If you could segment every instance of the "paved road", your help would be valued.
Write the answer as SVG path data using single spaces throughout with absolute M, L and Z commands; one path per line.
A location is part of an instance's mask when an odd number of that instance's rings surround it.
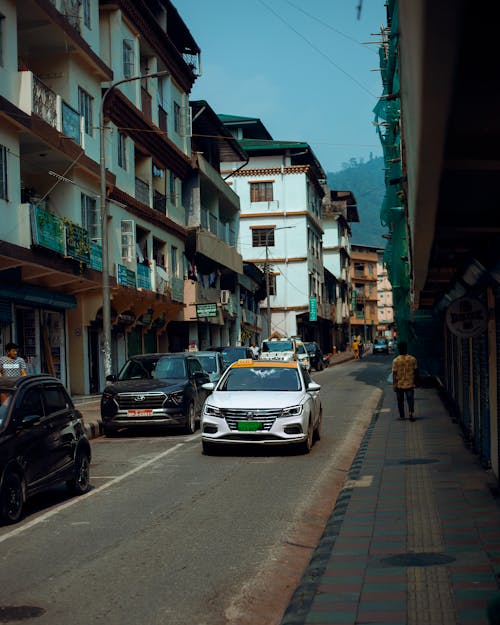
M 308 456 L 280 450 L 234 450 L 215 457 L 202 455 L 199 433 L 192 436 L 148 433 L 114 439 L 99 438 L 93 441 L 92 490 L 82 498 L 70 499 L 62 487 L 39 497 L 29 506 L 25 520 L 13 527 L 0 527 L 0 622 L 16 622 L 15 617 L 25 616 L 38 625 L 85 625 L 101 623 L 108 625 L 266 625 L 277 624 L 317 542 L 381 392 L 391 362 L 387 358 L 370 356 L 366 360 L 346 363 L 313 375 L 322 385 L 324 423 L 322 439 Z

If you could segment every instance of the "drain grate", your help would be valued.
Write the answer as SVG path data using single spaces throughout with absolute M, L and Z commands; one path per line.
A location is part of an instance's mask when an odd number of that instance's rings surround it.
M 12 621 L 21 621 L 39 617 L 46 611 L 40 607 L 30 606 L 0 606 L 0 623 L 8 623 Z
M 421 552 L 419 553 L 407 553 L 397 554 L 380 560 L 381 564 L 385 566 L 396 567 L 424 567 L 442 565 L 448 564 L 455 561 L 454 557 L 446 555 L 442 553 L 428 552 Z

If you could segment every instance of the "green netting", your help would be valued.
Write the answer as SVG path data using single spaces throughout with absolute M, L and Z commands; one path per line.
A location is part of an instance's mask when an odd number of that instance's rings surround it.
M 375 121 L 384 156 L 385 168 L 385 185 L 386 189 L 380 212 L 381 224 L 389 229 L 389 240 L 384 252 L 384 263 L 387 268 L 389 279 L 392 285 L 394 314 L 399 339 L 408 341 L 410 337 L 410 275 L 409 271 L 407 229 L 405 211 L 405 199 L 401 153 L 400 120 L 401 111 L 398 49 L 399 29 L 397 0 L 388 0 L 387 5 L 388 28 L 384 31 L 382 44 L 379 53 L 382 84 L 382 94 L 374 109 Z

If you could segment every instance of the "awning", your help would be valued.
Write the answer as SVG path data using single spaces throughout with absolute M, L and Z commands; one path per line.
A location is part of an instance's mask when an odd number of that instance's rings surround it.
M 13 287 L 5 287 L 0 287 L 0 298 L 5 298 L 12 301 L 45 306 L 56 308 L 69 309 L 74 309 L 77 305 L 77 301 L 74 296 L 65 294 L 52 292 L 45 289 L 27 286 Z

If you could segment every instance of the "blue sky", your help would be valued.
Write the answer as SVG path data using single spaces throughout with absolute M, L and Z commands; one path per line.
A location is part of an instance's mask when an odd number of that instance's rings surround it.
M 384 0 L 288 0 L 172 0 L 201 49 L 202 75 L 196 82 L 190 99 L 205 99 L 217 113 L 259 117 L 275 139 L 308 142 L 326 171 L 336 171 L 352 157 L 368 159 L 370 154 L 381 156 L 380 145 L 373 122 L 372 110 L 381 92 L 380 75 L 378 69 L 378 46 L 366 43 L 380 39 L 377 35 L 385 21 Z M 361 4 L 361 12 L 358 20 L 358 8 Z

